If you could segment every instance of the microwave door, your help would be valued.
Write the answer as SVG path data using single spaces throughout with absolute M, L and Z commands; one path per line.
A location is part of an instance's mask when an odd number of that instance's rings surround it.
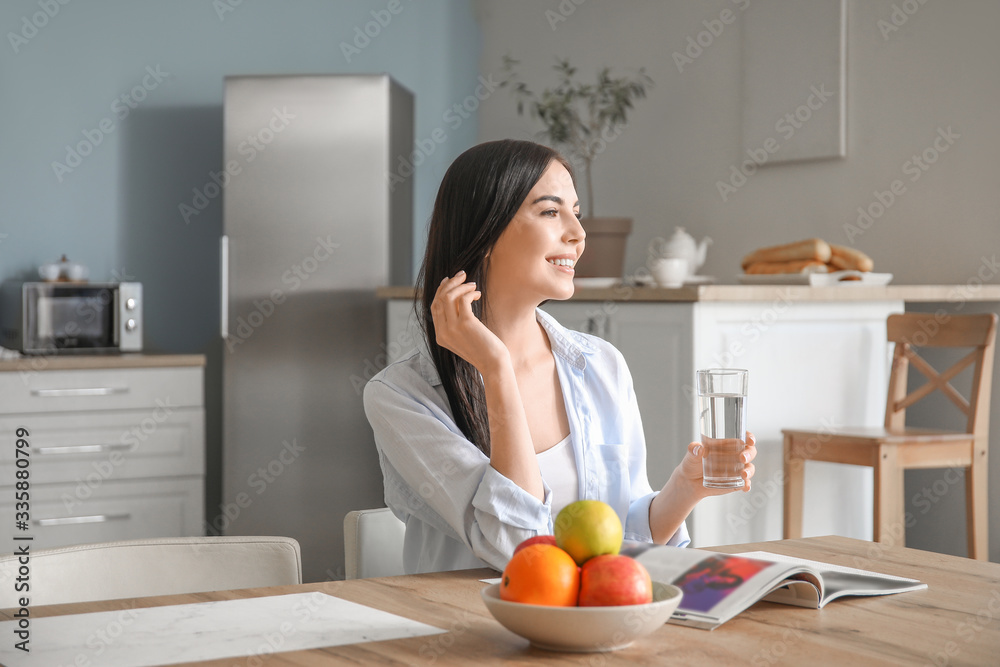
M 28 300 L 28 313 L 26 331 L 31 344 L 25 346 L 34 352 L 55 351 L 70 352 L 74 351 L 91 352 L 113 350 L 116 346 L 117 329 L 114 325 L 116 304 L 113 290 L 100 287 L 80 287 L 44 286 L 48 289 L 40 289 L 35 297 Z

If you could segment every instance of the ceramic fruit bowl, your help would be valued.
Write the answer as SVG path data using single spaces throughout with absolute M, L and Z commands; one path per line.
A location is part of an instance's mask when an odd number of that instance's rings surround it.
M 682 595 L 681 590 L 674 586 L 653 581 L 653 603 L 638 605 L 591 607 L 560 607 L 526 604 L 500 600 L 499 584 L 488 585 L 480 593 L 488 610 L 499 623 L 512 632 L 530 641 L 534 647 L 555 651 L 574 652 L 596 652 L 617 650 L 629 646 L 637 639 L 653 632 L 664 625 L 679 605 Z

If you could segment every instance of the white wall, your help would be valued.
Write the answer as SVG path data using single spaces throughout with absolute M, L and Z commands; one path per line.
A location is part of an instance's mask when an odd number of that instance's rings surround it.
M 537 89 L 555 82 L 551 67 L 557 57 L 569 57 L 586 77 L 607 64 L 623 74 L 644 65 L 656 83 L 648 98 L 638 103 L 629 127 L 598 159 L 594 176 L 598 214 L 632 216 L 636 224 L 628 245 L 626 270 L 642 265 L 648 240 L 682 225 L 697 236 L 708 235 L 716 239 L 702 272 L 732 283 L 742 255 L 759 246 L 818 236 L 839 244 L 848 242 L 843 225 L 856 222 L 858 205 L 866 207 L 896 179 L 902 179 L 908 190 L 855 243 L 875 259 L 876 270 L 894 273 L 896 283 L 956 283 L 968 281 L 1000 244 L 1000 209 L 996 204 L 1000 134 L 996 109 L 1000 107 L 999 42 L 1000 4 L 991 0 L 925 1 L 900 29 L 884 37 L 876 22 L 890 19 L 897 0 L 848 1 L 848 156 L 844 159 L 772 165 L 762 169 L 724 203 L 716 186 L 742 158 L 740 100 L 741 56 L 740 20 L 730 25 L 681 73 L 671 58 L 725 9 L 753 11 L 755 0 L 614 0 L 545 0 L 487 0 L 479 5 L 483 37 L 482 73 L 498 72 L 503 53 L 521 59 L 526 80 Z M 502 90 L 483 103 L 480 118 L 480 140 L 510 136 L 532 138 L 540 126 L 527 117 L 518 117 L 511 97 Z M 933 145 L 938 128 L 950 128 L 961 137 L 915 183 L 902 171 L 907 160 Z M 545 10 L 559 13 L 559 7 L 576 7 L 566 20 L 551 26 Z
M 622 73 L 644 66 L 656 83 L 648 98 L 638 103 L 629 127 L 598 159 L 595 172 L 596 214 L 632 216 L 635 221 L 626 256 L 627 273 L 644 264 L 647 242 L 681 225 L 699 237 L 709 235 L 715 239 L 702 273 L 733 283 L 742 255 L 757 247 L 817 236 L 839 244 L 850 242 L 843 226 L 857 222 L 859 206 L 867 207 L 898 178 L 906 189 L 854 243 L 874 258 L 876 271 L 894 273 L 896 283 L 962 284 L 979 279 L 1000 283 L 993 260 L 1000 249 L 1000 211 L 995 198 L 999 179 L 1000 39 L 1000 4 L 992 0 L 848 0 L 847 57 L 847 158 L 767 165 L 724 202 L 716 186 L 741 159 L 741 20 L 729 25 L 680 72 L 671 54 L 682 51 L 724 10 L 753 12 L 756 0 L 543 0 L 481 0 L 479 7 L 483 44 L 481 72 L 498 72 L 503 53 L 520 58 L 525 79 L 536 89 L 555 83 L 551 67 L 557 57 L 569 57 L 585 77 L 607 65 Z M 925 519 L 907 538 L 941 550 L 964 554 L 962 494 L 958 492 L 941 501 L 936 520 Z M 534 138 L 539 125 L 528 117 L 518 117 L 511 97 L 502 90 L 482 104 L 479 140 L 507 137 Z M 959 135 L 914 182 L 906 162 L 933 146 L 939 129 Z M 993 451 L 993 507 L 1000 505 L 1000 455 Z M 993 560 L 1000 559 L 1000 511 L 992 515 Z M 934 480 L 915 481 L 908 475 L 908 498 Z M 994 443 L 1000 416 L 994 396 Z

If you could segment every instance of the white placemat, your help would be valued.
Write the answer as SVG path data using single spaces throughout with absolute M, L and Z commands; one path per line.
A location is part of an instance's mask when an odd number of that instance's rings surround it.
M 444 633 L 442 629 L 318 592 L 286 595 L 30 619 L 30 653 L 15 649 L 14 621 L 0 622 L 0 664 L 10 667 L 97 665 L 104 667 L 146 667 L 225 658 L 245 658 L 281 652 Z

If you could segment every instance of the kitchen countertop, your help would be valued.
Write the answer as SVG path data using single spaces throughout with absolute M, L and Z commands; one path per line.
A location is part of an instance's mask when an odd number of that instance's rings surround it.
M 13 359 L 0 359 L 0 372 L 56 370 L 99 369 L 144 368 L 169 367 L 204 367 L 206 363 L 205 355 L 196 354 L 121 354 L 119 355 L 77 355 L 55 356 L 25 356 Z
M 936 285 L 840 285 L 830 286 L 709 284 L 684 286 L 679 288 L 620 286 L 606 288 L 577 288 L 571 301 L 666 302 L 689 302 L 716 301 L 735 302 L 758 301 L 879 301 L 934 302 L 1000 301 L 1000 284 Z M 386 286 L 377 288 L 376 297 L 383 299 L 413 299 L 416 289 L 411 286 Z

